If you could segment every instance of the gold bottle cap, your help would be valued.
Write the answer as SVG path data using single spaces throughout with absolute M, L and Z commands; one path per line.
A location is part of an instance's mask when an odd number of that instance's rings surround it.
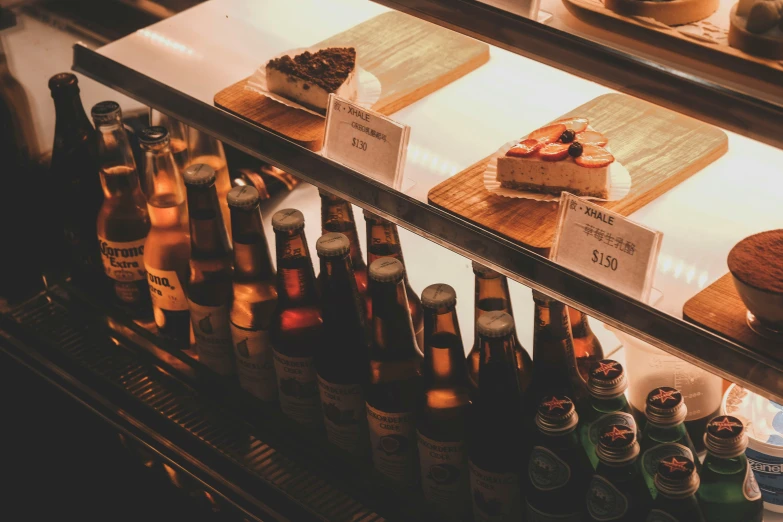
M 381 257 L 372 262 L 369 268 L 369 275 L 372 280 L 379 282 L 392 282 L 397 283 L 403 279 L 405 271 L 403 264 L 399 260 L 389 257 Z
M 495 278 L 500 276 L 501 274 L 490 268 L 473 260 L 472 267 L 474 273 L 486 278 Z
M 138 140 L 143 145 L 152 145 L 161 143 L 169 140 L 169 132 L 164 126 L 151 126 L 144 129 L 138 133 Z
M 201 163 L 197 164 L 193 164 L 185 168 L 183 174 L 183 178 L 186 185 L 195 186 L 200 186 L 209 185 L 215 182 L 216 178 L 216 172 L 212 167 L 206 164 Z
M 682 394 L 677 389 L 670 387 L 658 387 L 649 392 L 646 400 L 645 411 L 645 415 L 649 422 L 661 426 L 671 426 L 676 425 L 684 421 L 687 415 L 687 407 L 684 402 Z
M 502 311 L 492 311 L 481 315 L 477 321 L 476 327 L 480 335 L 493 338 L 506 336 L 513 332 L 515 328 L 513 317 L 507 313 Z
M 119 103 L 112 101 L 102 101 L 93 106 L 91 110 L 91 115 L 96 124 L 114 121 L 119 117 L 121 118 L 121 109 Z
M 456 292 L 449 284 L 439 283 L 426 287 L 423 291 L 421 297 L 422 306 L 426 308 L 437 309 L 444 307 L 450 308 L 456 305 Z
M 226 197 L 229 207 L 241 209 L 247 209 L 252 208 L 259 202 L 259 194 L 255 187 L 248 185 L 233 187 L 228 193 Z
M 626 390 L 628 386 L 627 377 L 621 364 L 616 361 L 608 359 L 604 359 L 593 366 L 590 372 L 588 380 L 588 388 L 591 395 L 598 399 L 605 399 L 617 397 L 623 394 Z
M 293 209 L 285 209 L 275 213 L 272 218 L 272 226 L 275 231 L 287 231 L 300 229 L 304 227 L 305 222 L 304 215 L 299 210 Z
M 316 241 L 316 250 L 319 257 L 340 257 L 346 254 L 350 251 L 350 243 L 348 238 L 343 233 L 331 232 L 323 235 Z

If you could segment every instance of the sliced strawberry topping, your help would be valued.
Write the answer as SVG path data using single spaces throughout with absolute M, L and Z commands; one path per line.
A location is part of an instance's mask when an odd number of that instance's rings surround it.
M 583 167 L 590 168 L 599 168 L 607 166 L 614 161 L 613 155 L 608 151 L 600 146 L 584 144 L 582 154 L 574 159 L 577 164 Z
M 527 140 L 534 139 L 540 142 L 542 146 L 547 144 L 556 142 L 567 128 L 562 124 L 552 124 L 554 125 L 549 125 L 532 132 L 527 138 Z
M 575 140 L 585 145 L 591 145 L 602 146 L 606 145 L 609 141 L 600 132 L 590 130 L 581 132 L 576 135 Z
M 558 161 L 563 159 L 568 155 L 568 151 L 570 144 L 558 143 L 550 143 L 541 148 L 540 151 L 541 159 L 548 161 Z
M 588 123 L 588 119 L 584 118 L 575 117 L 573 118 L 566 118 L 556 121 L 555 124 L 563 124 L 568 129 L 572 130 L 577 133 L 584 131 L 587 127 Z
M 535 139 L 528 138 L 522 141 L 518 144 L 512 147 L 506 154 L 506 156 L 515 157 L 526 157 L 531 155 L 543 146 L 543 143 Z

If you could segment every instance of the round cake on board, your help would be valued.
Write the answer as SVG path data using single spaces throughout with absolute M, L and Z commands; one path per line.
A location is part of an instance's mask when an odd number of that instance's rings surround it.
M 728 37 L 729 45 L 753 55 L 773 59 L 783 59 L 783 0 L 743 0 L 733 6 L 730 13 L 730 25 Z
M 680 25 L 694 22 L 705 19 L 715 12 L 719 5 L 719 0 L 673 0 L 665 1 L 623 0 L 604 0 L 605 7 L 619 14 L 627 16 L 636 16 L 652 18 L 667 25 Z

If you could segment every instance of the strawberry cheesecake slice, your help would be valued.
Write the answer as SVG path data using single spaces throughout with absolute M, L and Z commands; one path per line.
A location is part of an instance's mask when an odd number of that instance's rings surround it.
M 575 195 L 607 199 L 611 188 L 611 170 L 620 165 L 606 147 L 608 140 L 601 134 L 590 127 L 587 118 L 569 118 L 558 121 L 534 131 L 511 148 L 504 156 L 497 159 L 497 178 L 504 188 L 558 195 L 564 190 Z

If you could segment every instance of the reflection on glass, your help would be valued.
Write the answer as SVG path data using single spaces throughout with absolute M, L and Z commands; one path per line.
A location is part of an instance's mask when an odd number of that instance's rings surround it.
M 155 109 L 150 109 L 150 126 L 163 126 L 169 131 L 170 141 L 170 147 L 179 171 L 182 173 L 189 163 L 188 138 L 188 127 L 183 123 Z

